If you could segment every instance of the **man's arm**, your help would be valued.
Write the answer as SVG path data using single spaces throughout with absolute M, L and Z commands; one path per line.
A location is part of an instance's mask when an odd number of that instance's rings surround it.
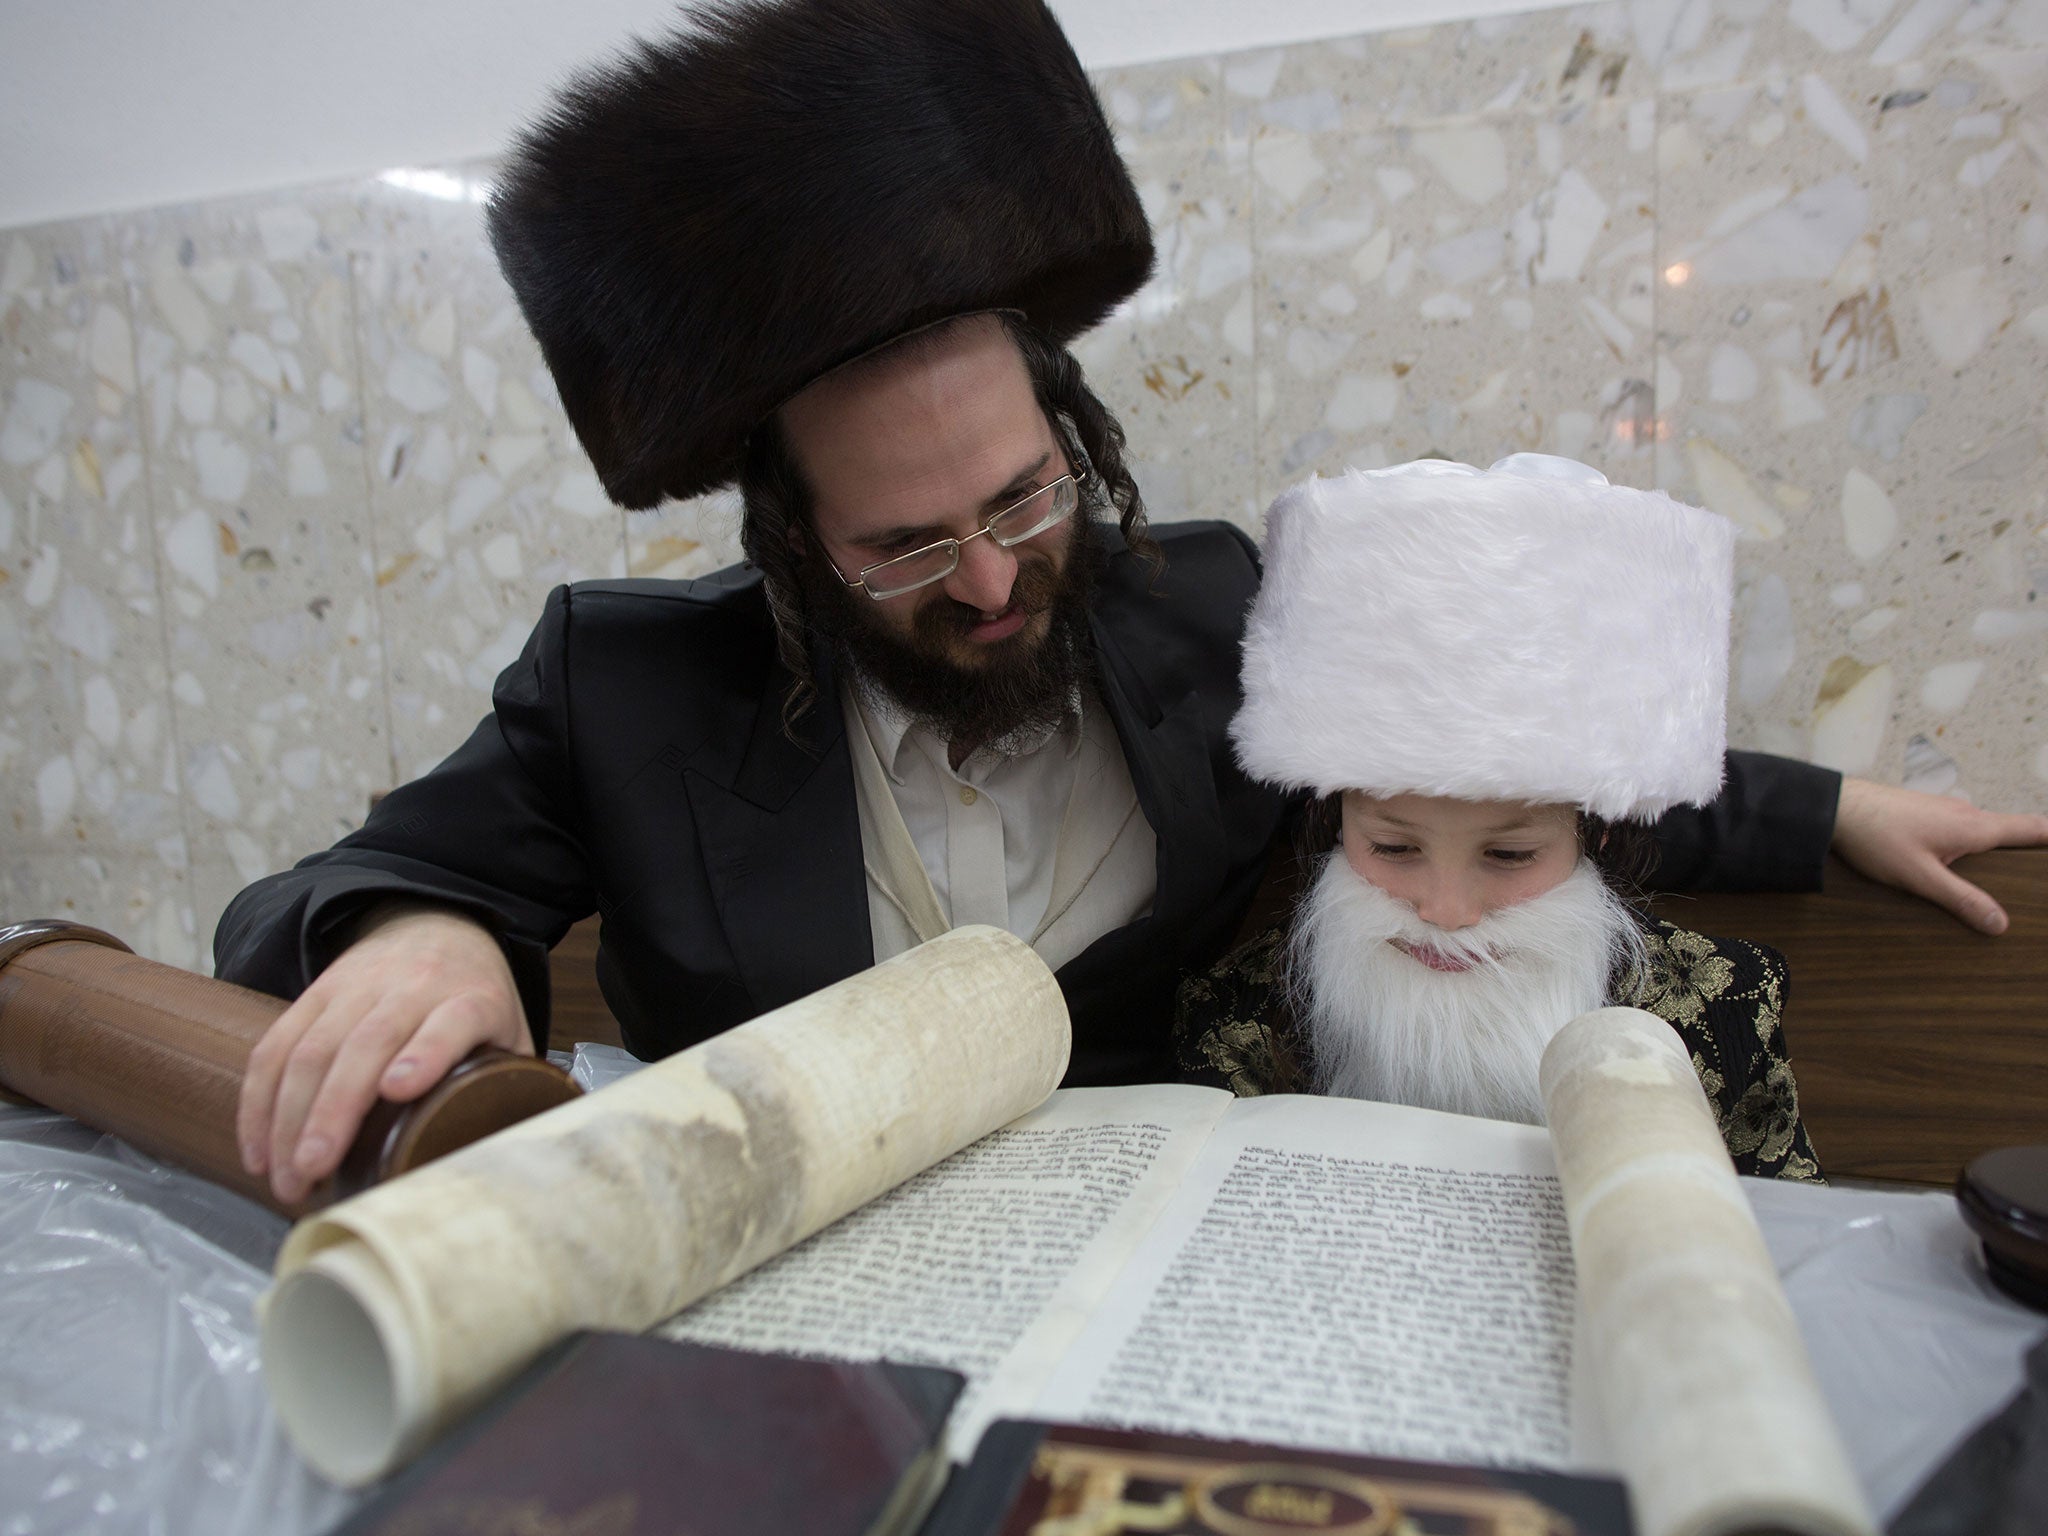
M 1818 890 L 1829 847 L 1859 872 L 1938 904 L 1971 926 L 1995 935 L 2007 927 L 2006 916 L 1991 897 L 1947 867 L 1963 854 L 2005 846 L 2048 846 L 2048 817 L 1991 813 L 1955 799 L 1906 790 L 1763 754 L 1731 751 L 1723 792 L 1710 806 L 1672 811 L 1656 825 L 1661 860 L 1653 882 L 1659 890 Z
M 424 1093 L 477 1044 L 532 1052 L 547 1038 L 547 949 L 595 903 L 583 848 L 566 727 L 569 593 L 558 589 L 521 657 L 497 680 L 493 712 L 461 748 L 433 772 L 387 795 L 360 832 L 239 894 L 223 915 L 215 939 L 218 974 L 296 1000 L 259 1043 L 243 1083 L 237 1126 L 244 1164 L 290 1201 L 333 1170 L 378 1095 L 405 1102 Z
M 1655 826 L 1660 860 L 1651 880 L 1658 890 L 1676 892 L 1719 890 L 1815 890 L 1819 889 L 1843 780 L 1839 773 L 1792 760 L 1753 752 L 1731 751 L 1726 756 L 1726 774 L 1720 795 L 1704 807 L 1680 807 L 1667 813 Z

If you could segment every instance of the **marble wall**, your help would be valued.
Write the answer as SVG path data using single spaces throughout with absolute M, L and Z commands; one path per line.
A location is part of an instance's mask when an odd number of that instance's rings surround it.
M 1227 516 L 1252 529 L 1275 492 L 1307 473 L 1439 453 L 1481 463 L 1523 448 L 1565 453 L 1723 511 L 1743 528 L 1730 732 L 1736 741 L 2002 806 L 2048 810 L 2048 494 L 2042 475 L 2048 298 L 2048 0 L 1637 0 L 1104 72 L 1097 79 L 1161 239 L 1158 277 L 1079 351 L 1128 431 L 1154 517 Z M 471 164 L 0 234 L 0 917 L 69 914 L 111 929 L 154 956 L 204 968 L 214 919 L 232 890 L 357 825 L 371 792 L 421 772 L 462 739 L 555 582 L 615 574 L 692 575 L 736 558 L 736 506 L 725 496 L 626 518 L 604 500 L 480 234 L 479 203 L 491 167 Z

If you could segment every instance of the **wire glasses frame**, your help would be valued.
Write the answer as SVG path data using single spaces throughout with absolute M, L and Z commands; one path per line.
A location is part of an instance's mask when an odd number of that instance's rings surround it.
M 990 515 L 981 529 L 963 539 L 947 538 L 861 569 L 857 580 L 840 576 L 846 587 L 862 589 L 872 600 L 883 601 L 947 578 L 957 569 L 961 546 L 986 534 L 1000 547 L 1011 548 L 1068 520 L 1079 507 L 1080 487 L 1075 474 L 1062 475 L 1008 507 Z

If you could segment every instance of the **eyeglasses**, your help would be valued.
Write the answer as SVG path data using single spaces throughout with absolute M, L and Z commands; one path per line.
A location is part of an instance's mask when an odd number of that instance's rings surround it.
M 1079 483 L 1074 475 L 1066 474 L 988 518 L 981 529 L 963 539 L 947 538 L 861 569 L 857 579 L 840 578 L 850 588 L 863 589 L 872 600 L 885 600 L 948 578 L 957 568 L 962 545 L 988 534 L 999 547 L 1011 548 L 1070 519 L 1080 503 Z

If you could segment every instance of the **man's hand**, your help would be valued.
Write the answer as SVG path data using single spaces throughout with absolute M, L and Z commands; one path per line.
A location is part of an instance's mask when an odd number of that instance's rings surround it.
M 1872 879 L 1907 890 L 1945 909 L 1969 925 L 1991 935 L 2005 932 L 2009 920 L 1995 899 L 1953 872 L 1948 866 L 1960 855 L 2001 847 L 2048 845 L 2048 816 L 1992 813 L 1951 798 L 1916 792 L 1851 777 L 1844 779 L 1832 839 L 1833 850 L 1852 866 Z
M 355 940 L 271 1026 L 251 1054 L 239 1098 L 237 1134 L 244 1166 L 253 1175 L 269 1174 L 271 1190 L 282 1203 L 298 1201 L 318 1181 L 334 1171 L 378 1097 L 403 1102 L 419 1098 L 477 1045 L 489 1044 L 531 1055 L 533 1044 L 510 970 L 495 940 L 476 921 L 442 910 L 394 903 L 371 914 Z

